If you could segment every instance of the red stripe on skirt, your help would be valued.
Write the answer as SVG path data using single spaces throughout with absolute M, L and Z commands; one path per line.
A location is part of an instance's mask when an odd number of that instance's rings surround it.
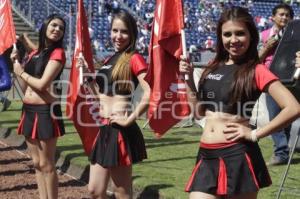
M 219 158 L 219 168 L 218 183 L 217 194 L 220 195 L 226 195 L 227 193 L 227 177 L 226 166 L 223 159 L 221 158 Z
M 119 131 L 118 134 L 118 138 L 119 154 L 119 159 L 120 165 L 127 166 L 131 165 L 131 161 L 127 151 L 126 148 L 125 142 L 121 133 Z
M 21 118 L 19 125 L 17 129 L 18 134 L 23 134 L 23 129 L 25 116 L 25 112 L 23 112 Z
M 234 142 L 222 143 L 210 143 L 200 142 L 200 146 L 201 148 L 210 149 L 217 149 L 226 148 L 232 146 L 236 144 L 238 144 L 238 142 Z
M 250 172 L 254 181 L 255 184 L 258 189 L 259 189 L 259 185 L 257 180 L 255 174 L 252 164 L 251 160 L 247 153 L 245 153 L 246 161 L 247 159 L 248 166 L 250 170 Z
M 37 126 L 38 118 L 37 113 L 35 113 L 34 120 L 34 122 L 32 132 L 32 139 L 35 139 L 37 135 Z
M 61 136 L 62 134 L 60 130 L 60 128 L 57 122 L 57 120 L 52 118 L 52 120 L 54 128 L 54 133 L 55 137 Z
M 185 188 L 185 190 L 187 193 L 190 189 L 192 183 L 193 183 L 195 175 L 200 166 L 202 162 L 202 158 L 197 164 L 193 170 L 192 174 Z

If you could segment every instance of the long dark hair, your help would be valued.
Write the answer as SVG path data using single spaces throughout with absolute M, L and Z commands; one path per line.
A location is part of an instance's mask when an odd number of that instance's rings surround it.
M 51 21 L 55 19 L 58 19 L 62 21 L 64 25 L 64 28 L 63 35 L 60 40 L 59 40 L 55 42 L 51 45 L 51 48 L 63 48 L 63 40 L 65 32 L 66 24 L 65 20 L 59 15 L 55 14 L 51 14 L 53 15 L 49 15 L 44 21 L 39 31 L 39 43 L 38 52 L 40 52 L 46 48 L 46 38 L 47 40 L 46 34 L 48 26 Z
M 199 87 L 203 83 L 205 78 L 208 74 L 216 69 L 225 62 L 229 59 L 229 54 L 224 47 L 222 40 L 222 25 L 228 21 L 237 21 L 245 24 L 250 34 L 250 44 L 248 49 L 243 56 L 242 63 L 237 63 L 239 66 L 234 76 L 235 79 L 232 84 L 231 89 L 231 102 L 235 103 L 242 100 L 245 96 L 248 99 L 252 98 L 253 90 L 257 88 L 253 81 L 255 73 L 255 67 L 259 62 L 259 58 L 258 54 L 257 47 L 259 40 L 259 35 L 254 21 L 252 17 L 245 8 L 239 7 L 231 7 L 223 12 L 218 22 L 217 29 L 216 55 L 213 61 L 208 65 L 203 74 L 199 83 Z

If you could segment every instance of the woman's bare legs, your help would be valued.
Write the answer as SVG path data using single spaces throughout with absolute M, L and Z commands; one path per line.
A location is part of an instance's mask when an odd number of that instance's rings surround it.
M 37 183 L 40 199 L 47 199 L 47 193 L 45 180 L 40 168 L 40 161 L 38 149 L 40 147 L 39 144 L 38 140 L 28 139 L 26 139 L 26 143 L 28 148 L 29 153 L 32 159 L 36 177 Z
M 90 172 L 88 188 L 89 193 L 93 199 L 107 199 L 107 195 L 106 192 L 109 180 L 110 175 L 110 171 L 107 169 L 98 164 L 91 164 L 90 167 Z
M 56 148 L 57 138 L 50 138 L 52 139 L 42 140 L 40 142 L 41 150 L 39 150 L 40 160 L 40 167 L 44 177 L 46 186 L 48 199 L 57 199 L 58 197 L 58 178 L 55 165 L 55 156 Z
M 33 161 L 33 164 L 35 169 L 37 182 L 39 193 L 41 199 L 58 199 L 58 179 L 55 166 L 55 155 L 57 138 L 53 138 L 46 140 L 40 140 L 27 138 L 26 141 L 30 155 Z
M 241 194 L 228 198 L 229 199 L 257 199 L 257 196 L 258 192 L 252 192 L 254 193 L 249 193 Z
M 189 199 L 220 199 L 220 197 L 213 195 L 202 192 L 191 192 L 189 195 Z
M 113 168 L 110 169 L 111 173 L 111 177 L 114 185 L 114 189 L 115 195 L 117 199 L 131 199 L 132 197 L 132 166 L 121 166 Z

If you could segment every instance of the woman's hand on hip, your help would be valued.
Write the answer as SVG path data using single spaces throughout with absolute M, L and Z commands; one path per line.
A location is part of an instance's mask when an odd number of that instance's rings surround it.
M 251 141 L 251 128 L 248 127 L 242 124 L 238 123 L 227 123 L 225 129 L 223 131 L 227 140 L 231 142 L 234 142 L 243 139 Z

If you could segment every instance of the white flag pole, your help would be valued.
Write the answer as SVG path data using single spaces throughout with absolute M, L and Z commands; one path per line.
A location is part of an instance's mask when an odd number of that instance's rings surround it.
M 83 66 L 79 67 L 79 82 L 81 86 L 83 83 L 83 67 L 81 67 Z M 79 53 L 79 58 L 82 59 L 84 59 L 82 52 Z
M 16 51 L 18 50 L 17 47 L 16 43 L 14 43 L 13 46 L 13 50 Z M 17 59 L 13 62 L 18 63 L 19 63 L 19 61 Z
M 300 75 L 300 68 L 297 68 L 294 74 L 293 78 L 298 80 Z
M 183 56 L 187 59 L 188 57 L 186 45 L 186 40 L 185 33 L 184 29 L 181 29 L 181 36 L 182 44 Z M 184 78 L 186 79 L 184 80 L 188 80 L 189 78 L 188 74 L 185 74 Z

